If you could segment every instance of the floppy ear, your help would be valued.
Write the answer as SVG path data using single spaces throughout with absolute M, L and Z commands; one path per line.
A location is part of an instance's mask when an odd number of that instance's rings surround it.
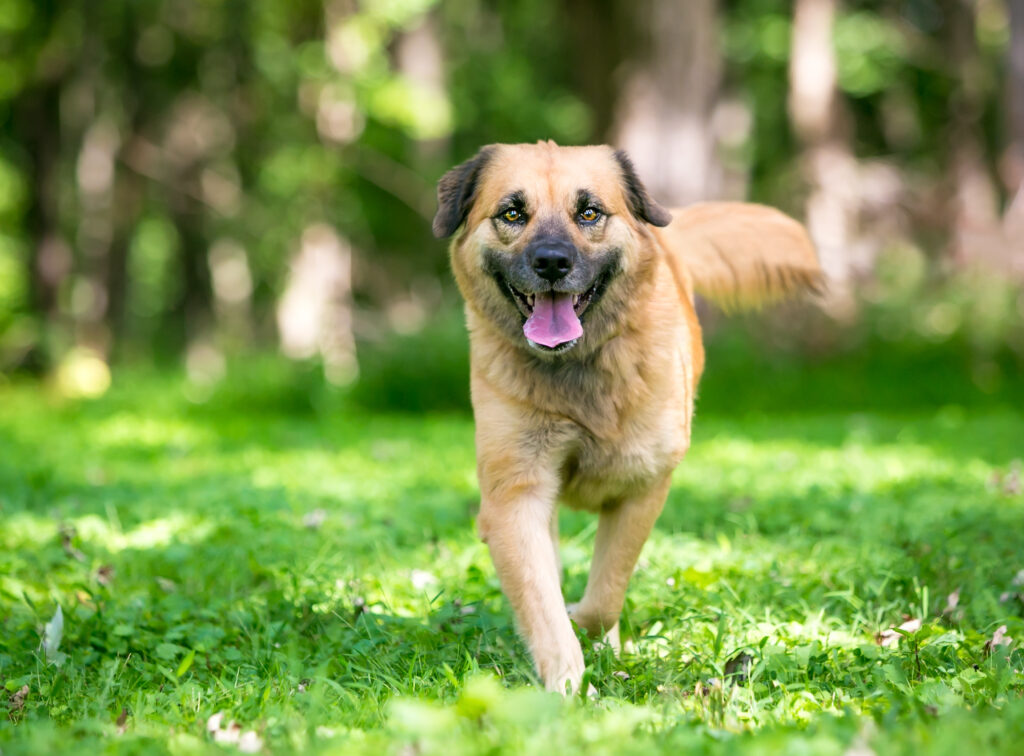
M 644 186 L 638 177 L 631 161 L 626 152 L 622 150 L 618 150 L 613 154 L 622 172 L 623 187 L 632 212 L 636 217 L 650 224 L 661 227 L 667 226 L 672 220 L 672 214 L 650 198 Z
M 432 228 L 434 236 L 439 239 L 451 236 L 465 220 L 475 199 L 478 179 L 493 151 L 493 147 L 484 147 L 472 158 L 451 169 L 440 178 L 438 185 L 438 209 L 433 221 Z
M 664 245 L 676 259 L 682 262 L 692 279 L 695 290 L 726 309 L 743 309 L 806 292 L 819 293 L 825 288 L 825 280 L 812 243 L 803 225 L 775 209 L 751 203 L 707 202 L 689 206 L 676 212 L 675 222 L 659 235 Z

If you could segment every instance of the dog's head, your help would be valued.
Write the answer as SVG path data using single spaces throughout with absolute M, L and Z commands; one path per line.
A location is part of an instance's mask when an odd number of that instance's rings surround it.
M 560 147 L 549 141 L 531 145 L 491 145 L 444 175 L 438 185 L 439 208 L 432 227 L 438 239 L 458 233 L 451 250 L 455 277 L 470 306 L 512 341 L 545 355 L 561 354 L 580 344 L 597 345 L 613 333 L 637 292 L 637 283 L 651 268 L 652 245 L 640 243 L 648 236 L 646 225 L 666 226 L 673 217 L 649 197 L 625 154 L 606 147 Z

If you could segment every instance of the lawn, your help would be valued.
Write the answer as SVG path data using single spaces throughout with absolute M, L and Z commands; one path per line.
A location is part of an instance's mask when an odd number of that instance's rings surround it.
M 877 407 L 845 399 L 829 408 L 830 371 L 800 372 L 811 407 L 727 406 L 725 392 L 710 387 L 698 413 L 694 443 L 631 585 L 623 625 L 628 647 L 618 659 L 603 647 L 585 651 L 596 698 L 562 700 L 539 689 L 473 522 L 477 502 L 471 420 L 466 414 L 381 414 L 341 401 L 313 400 L 239 373 L 240 388 L 199 403 L 182 377 L 123 373 L 103 400 L 61 400 L 45 384 L 0 384 L 0 753 L 192 753 L 249 751 L 347 753 L 812 753 L 1021 753 L 1024 726 L 1024 511 L 1019 462 L 1024 455 L 1024 410 L 1010 401 L 945 404 L 894 400 Z M 595 524 L 588 515 L 562 515 L 562 548 L 567 596 L 582 592 Z M 907 397 L 932 380 L 923 373 L 905 378 Z

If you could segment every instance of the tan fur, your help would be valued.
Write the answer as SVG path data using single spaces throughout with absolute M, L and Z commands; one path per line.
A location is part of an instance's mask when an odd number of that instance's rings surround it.
M 657 229 L 637 217 L 635 195 L 628 196 L 623 170 L 608 147 L 560 147 L 548 142 L 535 145 L 498 145 L 487 149 L 486 160 L 464 164 L 442 179 L 436 231 L 461 223 L 451 245 L 452 270 L 465 300 L 471 348 L 471 390 L 474 409 L 481 501 L 478 530 L 487 542 L 501 583 L 544 684 L 555 691 L 577 690 L 584 671 L 583 656 L 569 617 L 590 634 L 617 637 L 617 625 L 630 575 L 668 493 L 671 473 L 689 447 L 696 389 L 705 358 L 692 298 L 693 288 L 725 300 L 753 302 L 811 287 L 820 280 L 813 251 L 798 224 L 767 208 L 732 204 L 709 204 L 678 211 L 668 228 Z M 522 319 L 484 267 L 484 250 L 497 250 L 510 259 L 520 254 L 536 232 L 560 223 L 584 257 L 612 248 L 621 250 L 620 269 L 599 301 L 583 314 L 584 335 L 577 346 L 561 356 L 537 355 L 522 336 Z M 561 594 L 557 539 L 557 501 L 600 515 L 590 576 L 582 599 L 568 610 Z M 530 224 L 514 234 L 493 220 L 502 197 L 517 189 L 525 193 L 532 207 Z M 574 222 L 574 196 L 583 187 L 600 197 L 609 213 L 599 229 L 582 228 Z M 472 202 L 464 217 L 452 214 L 453 201 Z M 651 218 L 669 217 L 650 201 Z
M 820 291 L 823 287 L 823 279 L 813 244 L 802 225 L 775 209 L 757 204 L 713 202 L 698 204 L 673 212 L 674 219 L 670 226 L 656 232 L 663 246 L 678 251 L 683 265 L 691 277 L 696 291 L 728 310 L 759 306 L 802 291 Z

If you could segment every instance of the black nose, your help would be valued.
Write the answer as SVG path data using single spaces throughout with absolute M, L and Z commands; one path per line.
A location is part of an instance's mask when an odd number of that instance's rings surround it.
M 542 278 L 552 283 L 566 276 L 572 269 L 575 262 L 576 250 L 570 243 L 551 241 L 532 246 L 527 252 L 528 262 L 534 271 Z

